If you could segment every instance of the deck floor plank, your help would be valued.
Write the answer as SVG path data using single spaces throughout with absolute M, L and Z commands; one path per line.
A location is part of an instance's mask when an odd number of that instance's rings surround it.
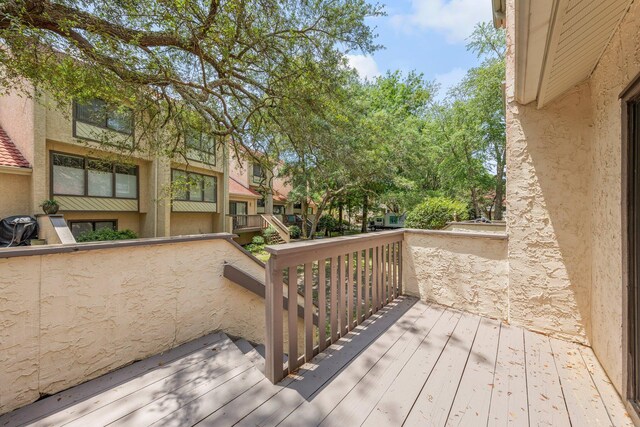
M 391 333 L 402 334 L 402 326 L 425 311 L 425 307 L 411 298 L 401 297 L 392 304 L 384 308 L 368 319 L 339 341 L 330 346 L 332 353 L 319 361 L 314 358 L 309 365 L 303 365 L 302 370 L 295 375 L 296 380 L 259 406 L 246 417 L 240 421 L 239 425 L 254 426 L 265 426 L 278 424 L 300 405 L 308 399 L 336 375 L 359 354 L 364 351 L 369 352 L 380 336 Z
M 564 394 L 572 426 L 613 426 L 598 390 L 589 373 L 578 347 L 567 342 L 552 338 L 550 342 Z
M 221 332 L 216 332 L 186 343 L 167 351 L 133 363 L 104 375 L 53 395 L 46 399 L 40 400 L 10 413 L 0 416 L 0 426 L 33 424 L 37 421 L 46 418 L 49 425 L 54 425 L 62 421 L 72 419 L 71 415 L 87 410 L 95 405 L 106 404 L 113 396 L 110 391 L 125 388 L 131 388 L 132 384 L 145 385 L 167 377 L 188 366 L 207 360 L 211 355 L 211 348 L 222 348 L 232 342 Z
M 470 355 L 481 320 L 479 316 L 463 313 L 453 333 L 435 367 L 433 372 L 429 377 L 424 385 L 403 425 L 408 426 L 422 426 L 426 425 L 439 426 L 445 425 L 463 373 Z
M 410 360 L 404 367 L 371 411 L 363 424 L 368 425 L 400 425 L 404 422 L 423 386 L 429 377 L 449 340 L 461 316 L 459 312 L 446 309 L 425 341 L 421 345 Z M 403 397 L 398 399 L 399 395 Z
M 272 385 L 258 368 L 261 362 L 244 354 L 223 334 L 213 334 L 121 369 L 0 417 L 0 427 L 12 427 L 17 425 L 116 426 L 232 426 L 281 425 L 308 426 L 380 425 L 533 426 L 633 426 L 619 396 L 590 348 L 544 336 L 496 321 L 402 296 L 357 327 L 278 384 Z
M 530 424 L 536 426 L 547 426 L 570 427 L 571 425 L 569 417 L 552 350 L 547 336 L 524 330 L 525 343 L 527 384 L 528 388 L 529 418 Z
M 587 368 L 596 386 L 611 420 L 615 427 L 633 427 L 634 425 L 619 395 L 600 364 L 591 348 L 580 346 L 579 350 Z
M 368 415 L 389 386 L 426 338 L 433 327 L 444 312 L 442 308 L 433 308 L 429 307 L 416 322 L 377 362 L 362 364 L 361 369 L 366 371 L 359 380 L 355 381 L 359 375 L 353 370 L 349 369 L 349 375 L 341 374 L 341 377 L 328 386 L 319 397 L 313 400 L 311 405 L 318 405 L 322 398 L 326 409 L 318 414 L 318 419 L 327 412 L 326 416 L 321 424 L 329 426 L 338 424 L 349 425 L 360 425 Z M 360 358 L 366 357 L 363 353 Z
M 483 318 L 481 322 L 466 366 L 451 408 L 447 423 L 449 425 L 482 425 L 487 423 L 495 370 L 496 359 L 500 329 L 500 323 L 495 320 Z
M 525 354 L 523 329 L 502 324 L 500 330 L 498 353 L 490 406 L 488 425 L 495 426 L 528 426 L 528 403 L 526 378 Z

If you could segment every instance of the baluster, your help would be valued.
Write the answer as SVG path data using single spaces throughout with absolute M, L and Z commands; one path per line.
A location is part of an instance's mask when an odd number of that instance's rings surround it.
M 356 279 L 357 293 L 356 316 L 356 324 L 359 325 L 362 320 L 362 303 L 363 305 L 362 290 L 363 286 L 362 279 L 362 252 L 363 251 L 359 250 L 356 255 Z
M 326 283 L 326 260 L 324 258 L 318 261 L 318 297 L 319 313 L 318 317 L 319 339 L 319 350 L 322 351 L 326 348 L 326 294 L 327 290 Z
M 297 290 L 297 266 L 292 266 L 288 268 L 288 322 L 289 344 L 289 352 L 288 356 L 289 372 L 293 372 L 298 366 L 298 309 L 297 299 L 298 295 Z
M 265 358 L 265 374 L 272 383 L 277 383 L 284 377 L 283 366 L 283 303 L 282 269 L 275 269 L 275 257 L 271 257 L 267 263 L 266 288 L 265 294 L 266 310 L 266 336 L 265 345 L 266 349 Z
M 345 279 L 346 281 L 345 272 L 345 256 L 338 256 L 338 282 L 339 286 L 338 289 L 339 295 L 338 299 L 339 307 L 339 328 L 341 337 L 345 336 L 347 328 L 346 319 L 346 286 Z
M 401 240 L 398 245 L 398 294 L 401 295 L 403 294 L 402 271 L 403 273 L 403 243 Z
M 397 291 L 397 245 L 395 241 L 392 245 L 392 265 L 393 263 L 392 278 L 393 296 L 394 300 L 398 296 Z
M 387 298 L 389 304 L 394 298 L 393 293 L 393 285 L 392 268 L 393 264 L 392 259 L 392 244 L 386 245 L 387 251 Z
M 364 319 L 368 318 L 371 305 L 370 303 L 371 295 L 371 273 L 370 275 L 371 267 L 371 253 L 368 247 L 364 252 L 364 290 L 365 294 L 364 301 Z
M 372 250 L 372 258 L 373 256 L 372 265 L 373 263 L 372 272 L 372 313 L 376 313 L 378 310 L 378 292 L 379 276 L 378 269 L 379 258 L 378 254 L 379 250 L 378 246 L 375 246 Z
M 313 289 L 312 290 L 313 280 L 312 263 L 305 263 L 304 268 L 304 317 L 305 339 L 305 361 L 308 362 L 313 358 L 313 303 L 312 299 Z
M 337 277 L 338 257 L 331 257 L 330 274 L 330 314 L 331 336 L 331 342 L 333 343 L 337 341 L 338 337 L 338 306 L 337 299 L 338 295 L 337 284 Z
M 353 326 L 353 305 L 354 301 L 353 276 L 353 259 L 354 261 L 353 253 L 349 253 L 346 257 L 347 261 L 347 297 L 348 301 L 347 314 L 347 324 L 348 330 L 352 330 Z

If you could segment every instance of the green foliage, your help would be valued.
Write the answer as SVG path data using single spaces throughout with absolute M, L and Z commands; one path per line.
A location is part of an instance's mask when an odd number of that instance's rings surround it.
M 245 246 L 245 249 L 255 255 L 256 254 L 264 252 L 265 240 L 266 239 L 261 236 L 254 236 L 252 239 L 252 243 L 249 244 Z
M 337 220 L 332 216 L 328 214 L 325 214 L 319 219 L 318 224 L 318 228 L 326 231 L 331 232 L 335 230 L 338 225 L 338 220 Z
M 301 234 L 301 228 L 295 225 L 292 225 L 288 227 L 290 235 L 291 238 L 296 239 L 300 238 Z
M 134 239 L 139 238 L 134 231 L 128 229 L 122 230 L 113 230 L 109 228 L 103 228 L 93 231 L 88 231 L 80 234 L 76 239 L 77 242 L 107 241 L 119 240 Z
M 257 235 L 252 238 L 252 244 L 257 245 L 264 245 L 265 243 L 265 239 L 261 236 L 260 236 Z
M 407 215 L 405 226 L 409 228 L 428 229 L 442 229 L 447 223 L 452 221 L 457 218 L 457 220 L 464 220 L 468 219 L 468 208 L 464 203 L 451 199 L 443 197 L 435 197 L 427 199 L 416 207 Z

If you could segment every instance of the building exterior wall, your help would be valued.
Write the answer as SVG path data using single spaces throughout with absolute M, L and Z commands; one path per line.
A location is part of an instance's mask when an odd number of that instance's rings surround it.
M 171 235 L 187 235 L 209 233 L 213 233 L 214 231 L 215 220 L 218 214 L 206 213 L 173 212 L 172 212 L 170 224 Z
M 224 278 L 223 273 L 225 261 L 257 278 L 264 278 L 264 268 L 246 255 L 224 237 L 173 243 L 169 238 L 160 244 L 102 243 L 100 249 L 82 250 L 88 244 L 77 244 L 79 250 L 60 253 L 0 258 L 0 290 L 3 300 L 0 310 L 0 394 L 0 414 L 36 400 L 42 394 L 51 394 L 88 380 L 134 361 L 153 355 L 217 330 L 258 343 L 264 342 L 265 312 L 263 299 Z
M 467 232 L 461 233 L 418 230 L 406 230 L 403 253 L 403 289 L 406 294 L 417 296 L 425 300 L 477 314 L 503 320 L 508 320 L 508 310 L 509 306 L 507 244 L 506 235 L 484 235 Z
M 1 197 L 0 208 L 0 219 L 10 216 L 17 215 L 31 215 L 30 204 L 30 186 L 31 176 L 27 175 L 7 173 L 0 172 L 0 193 Z
M 173 231 L 180 234 L 194 234 L 202 232 L 224 232 L 225 228 L 224 214 L 228 208 L 227 187 L 226 182 L 228 174 L 224 147 L 218 147 L 215 166 L 189 160 L 188 165 L 180 157 L 173 160 L 157 157 L 148 151 L 144 143 L 140 143 L 140 148 L 132 153 L 123 153 L 104 144 L 78 139 L 73 136 L 73 119 L 71 105 L 62 109 L 44 93 L 36 99 L 13 93 L 0 97 L 0 124 L 33 167 L 30 186 L 27 190 L 28 206 L 23 212 L 33 215 L 40 212 L 39 206 L 43 200 L 55 197 L 51 192 L 50 152 L 54 151 L 116 161 L 123 156 L 138 167 L 138 207 L 135 222 L 130 212 L 106 212 L 102 216 L 96 206 L 81 212 L 85 207 L 75 206 L 75 210 L 61 208 L 60 212 L 68 219 L 98 219 L 102 218 L 117 219 L 119 223 L 135 231 L 142 237 L 169 236 Z M 217 214 L 208 214 L 207 225 L 201 214 L 192 224 L 182 221 L 185 215 L 178 215 L 178 224 L 172 227 L 170 223 L 172 217 L 170 192 L 171 182 L 171 168 L 178 168 L 217 177 L 218 187 Z M 11 194 L 5 197 L 13 203 L 23 203 L 25 195 L 22 187 L 10 186 L 7 177 L 0 185 L 10 189 Z M 15 209 L 8 202 L 2 206 L 7 211 Z M 10 182 L 26 180 L 12 177 Z
M 592 282 L 592 337 L 591 342 L 594 351 L 619 392 L 623 390 L 623 379 L 626 371 L 623 367 L 623 336 L 626 332 L 622 328 L 624 310 L 623 305 L 623 264 L 626 260 L 623 251 L 623 210 L 622 195 L 624 191 L 622 176 L 622 161 L 626 161 L 626 153 L 622 153 L 622 102 L 619 98 L 620 94 L 640 72 L 640 3 L 634 2 L 611 40 L 591 78 L 594 148 L 591 160 L 592 174 L 591 220 L 592 224 L 591 244 L 593 253 L 591 266 Z
M 514 50 L 515 27 L 514 2 L 510 1 L 507 8 L 507 65 L 506 88 L 507 160 L 507 222 L 509 267 L 510 321 L 533 330 L 588 344 L 590 334 L 591 248 L 589 236 L 591 232 L 591 130 L 593 123 L 591 115 L 591 93 L 589 84 L 583 84 L 542 109 L 537 109 L 535 103 L 524 106 L 517 103 L 514 98 L 515 61 Z

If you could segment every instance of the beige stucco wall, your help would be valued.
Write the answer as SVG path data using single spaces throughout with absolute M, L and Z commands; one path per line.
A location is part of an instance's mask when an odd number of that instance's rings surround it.
M 260 343 L 264 341 L 264 300 L 223 278 L 223 265 L 227 262 L 258 278 L 264 278 L 264 269 L 225 239 L 111 248 L 45 255 L 28 256 L 0 259 L 0 294 L 2 298 L 0 315 L 0 414 L 37 399 L 41 393 L 54 393 L 134 361 L 163 351 L 216 330 Z
M 172 212 L 171 215 L 170 227 L 171 235 L 183 235 L 209 233 L 213 232 L 215 223 L 214 218 L 217 214 L 207 213 L 194 213 Z
M 30 187 L 31 175 L 19 175 L 0 172 L 0 194 L 2 198 L 0 205 L 0 219 L 14 215 L 31 215 L 30 206 Z
M 439 232 L 420 230 L 406 230 L 403 246 L 403 284 L 405 293 L 419 297 L 426 301 L 430 301 L 481 315 L 508 321 L 508 268 L 506 235 L 476 235 L 469 233 Z
M 18 91 L 12 91 L 0 97 L 0 124 L 26 159 L 32 166 L 34 163 L 34 136 L 35 104 L 33 99 Z
M 507 10 L 507 34 L 508 42 L 506 88 L 507 152 L 507 221 L 509 264 L 510 319 L 512 323 L 563 338 L 587 343 L 590 334 L 591 248 L 589 241 L 591 230 L 591 130 L 593 123 L 591 116 L 591 92 L 588 83 L 579 86 L 539 111 L 534 103 L 524 106 L 514 101 L 514 2 L 510 1 Z
M 619 392 L 623 390 L 623 372 L 622 354 L 624 350 L 622 346 L 623 293 L 622 270 L 623 261 L 622 242 L 622 203 L 621 196 L 623 192 L 621 175 L 622 161 L 627 156 L 622 154 L 622 121 L 620 93 L 640 72 L 640 2 L 634 2 L 609 44 L 591 78 L 594 147 L 591 160 L 592 174 L 591 220 L 592 224 L 591 242 L 593 255 L 591 263 L 592 285 L 592 336 L 591 343 L 596 354 Z

